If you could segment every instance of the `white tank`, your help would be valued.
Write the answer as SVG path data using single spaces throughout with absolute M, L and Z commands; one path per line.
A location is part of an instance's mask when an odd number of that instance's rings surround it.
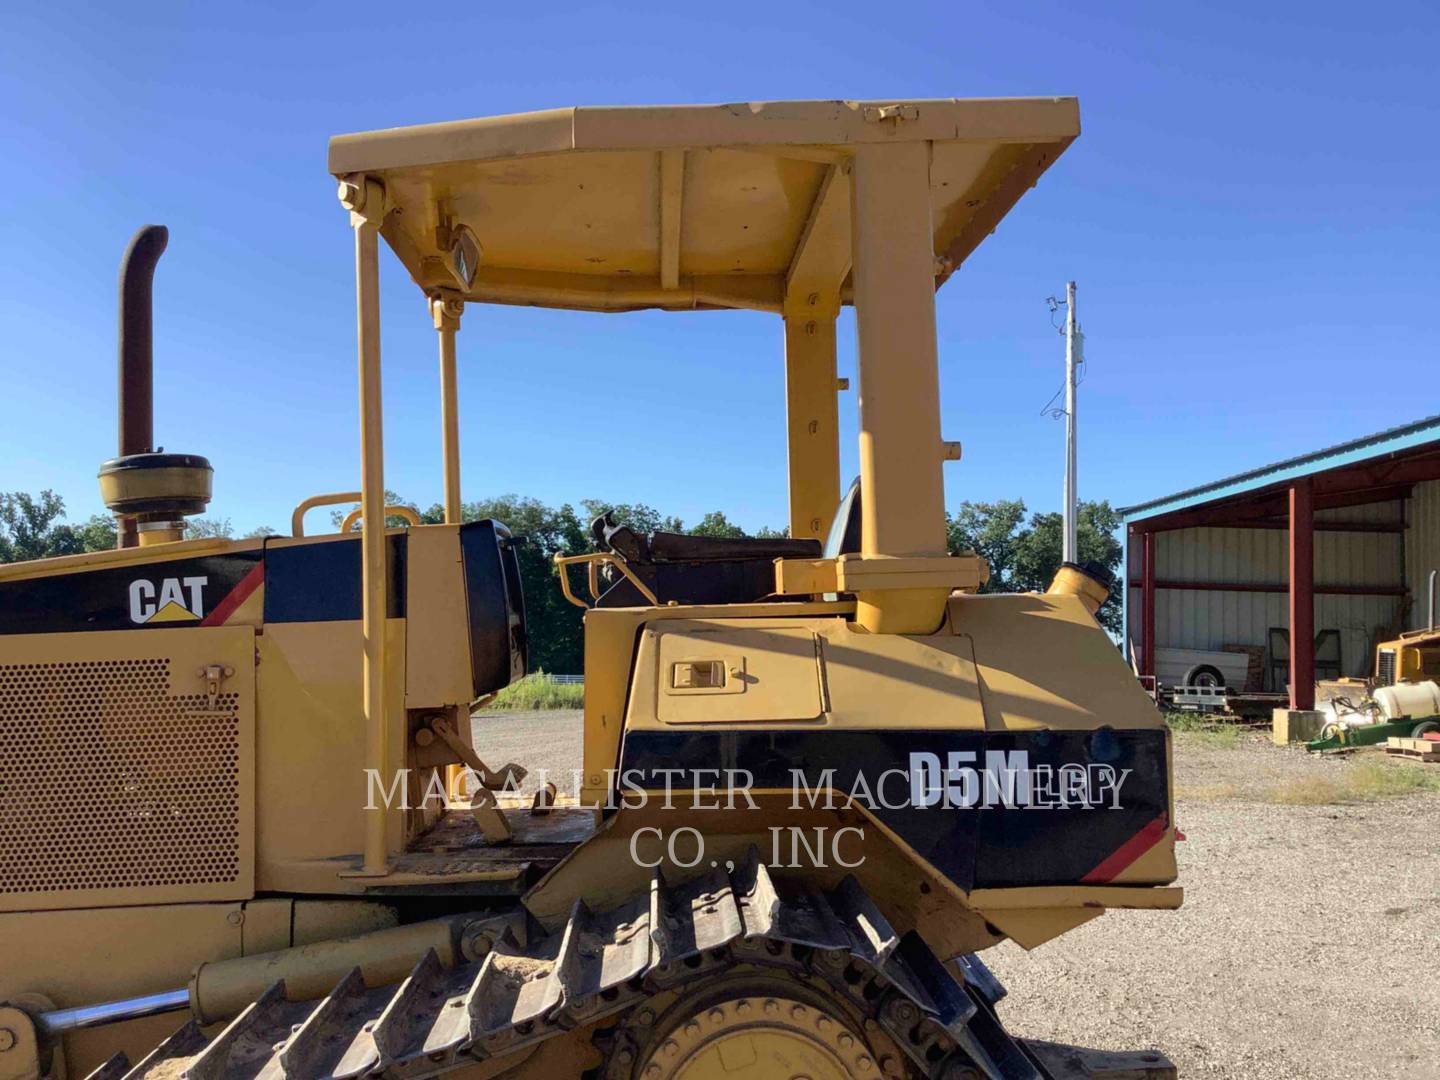
M 1341 703 L 1335 699 L 1327 699 L 1317 703 L 1316 707 L 1325 717 L 1323 724 L 1327 727 L 1334 723 L 1346 728 L 1366 726 L 1377 722 L 1377 717 L 1373 709 L 1359 708 Z
M 1401 683 L 1375 689 L 1372 696 L 1379 705 L 1384 719 L 1391 720 L 1407 716 L 1417 719 L 1440 714 L 1440 687 L 1434 680 L 1415 683 Z

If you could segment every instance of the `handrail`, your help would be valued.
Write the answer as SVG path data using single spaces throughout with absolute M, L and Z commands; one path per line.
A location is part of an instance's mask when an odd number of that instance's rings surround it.
M 422 524 L 419 514 L 413 508 L 406 506 L 388 505 L 383 508 L 385 516 L 398 516 L 404 518 L 410 526 L 418 526 Z M 357 507 L 348 514 L 343 521 L 340 530 L 342 534 L 350 532 L 354 526 L 363 516 L 363 508 Z
M 597 571 L 600 563 L 607 563 L 616 567 L 642 594 L 653 606 L 661 606 L 656 594 L 629 568 L 624 559 L 613 553 L 602 552 L 568 556 L 556 554 L 552 558 L 558 569 L 562 591 L 568 602 L 588 611 L 592 606 L 574 595 L 568 577 L 567 567 L 573 564 L 585 563 L 587 567 L 588 585 L 592 598 L 598 600 L 600 593 Z
M 316 507 L 349 503 L 358 503 L 361 499 L 361 492 L 355 491 L 315 495 L 301 501 L 292 513 L 291 524 L 291 536 L 299 538 L 304 536 L 303 520 L 307 512 Z

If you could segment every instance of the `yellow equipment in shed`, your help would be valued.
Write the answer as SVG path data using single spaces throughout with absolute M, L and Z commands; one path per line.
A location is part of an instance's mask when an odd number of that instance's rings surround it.
M 1103 1054 L 1011 1037 L 995 1012 L 1004 991 L 975 954 L 1007 938 L 1030 949 L 1113 908 L 1177 908 L 1168 731 L 1094 616 L 1106 586 L 1070 565 L 1046 594 L 979 595 L 984 561 L 947 552 L 941 466 L 961 454 L 941 433 L 934 294 L 1080 131 L 1073 98 L 564 109 L 335 137 L 328 162 L 354 230 L 361 430 L 360 488 L 303 499 L 284 538 L 182 540 L 183 521 L 210 498 L 206 459 L 156 450 L 150 414 L 149 289 L 164 230 L 141 230 L 122 272 L 121 453 L 101 470 L 102 492 L 123 525 L 120 549 L 0 568 L 0 1078 L 583 1077 L 621 1079 L 1173 1077 L 1159 1053 Z M 565 593 L 586 608 L 583 772 L 572 801 L 531 810 L 503 797 L 525 765 L 488 766 L 472 745 L 471 708 L 525 672 L 524 608 L 512 537 L 501 522 L 461 522 L 455 338 L 465 306 L 485 302 L 595 311 L 763 311 L 781 317 L 786 370 L 789 538 L 714 541 L 596 523 L 601 552 L 560 558 Z M 388 528 L 381 410 L 379 249 L 382 238 L 420 288 L 438 335 L 446 523 Z M 840 486 L 835 320 L 852 304 L 858 339 L 860 478 Z M 355 502 L 359 531 L 305 535 L 306 510 Z M 444 771 L 462 764 L 479 778 L 468 806 L 444 799 Z M 591 598 L 571 592 L 575 563 L 585 564 Z
M 1404 633 L 1397 639 L 1376 645 L 1375 685 L 1382 687 L 1408 682 L 1412 683 L 1440 678 L 1440 632 L 1432 626 L 1427 628 Z

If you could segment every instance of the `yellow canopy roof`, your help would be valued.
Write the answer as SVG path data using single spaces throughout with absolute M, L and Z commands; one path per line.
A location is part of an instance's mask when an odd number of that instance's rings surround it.
M 337 177 L 370 176 L 385 185 L 387 212 L 382 234 L 423 290 L 455 289 L 469 301 L 603 310 L 724 308 L 781 309 L 787 289 L 838 289 L 845 298 L 850 264 L 849 156 L 856 143 L 931 142 L 931 194 L 938 287 L 1079 133 L 1078 103 L 1072 98 L 864 102 L 822 101 L 690 106 L 571 108 L 337 136 L 329 144 L 329 168 Z M 458 226 L 468 227 L 482 249 L 473 282 L 463 289 L 449 267 L 448 252 Z

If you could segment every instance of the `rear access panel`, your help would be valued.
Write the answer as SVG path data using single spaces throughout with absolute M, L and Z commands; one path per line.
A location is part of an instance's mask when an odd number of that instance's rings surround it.
M 817 635 L 810 628 L 746 627 L 677 621 L 645 631 L 655 638 L 645 643 L 658 647 L 656 717 L 662 724 L 697 723 L 776 722 L 818 719 L 824 711 L 820 652 Z
M 253 885 L 254 696 L 254 632 L 252 627 L 187 627 L 180 629 L 15 635 L 0 640 L 0 911 L 12 911 L 249 898 Z

